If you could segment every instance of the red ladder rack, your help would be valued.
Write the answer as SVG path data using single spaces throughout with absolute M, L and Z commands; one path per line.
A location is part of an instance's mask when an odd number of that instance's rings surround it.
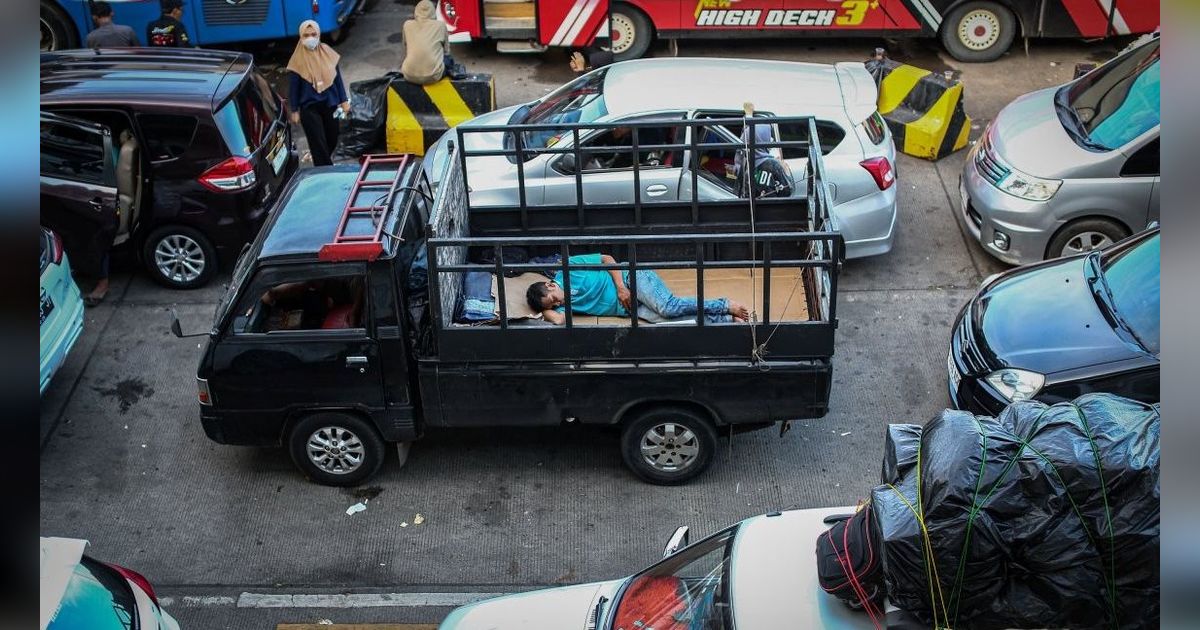
M 319 260 L 328 262 L 349 261 L 373 261 L 383 253 L 382 238 L 386 215 L 393 202 L 406 167 L 412 156 L 406 154 L 363 155 L 359 173 L 351 189 L 332 241 L 322 246 L 318 254 Z M 386 187 L 387 191 L 381 203 L 363 206 L 356 204 L 359 196 L 365 189 Z M 365 219 L 373 222 L 373 231 L 369 233 L 347 234 L 352 219 Z M 368 180 L 373 167 L 383 166 L 395 167 L 394 176 L 390 179 Z

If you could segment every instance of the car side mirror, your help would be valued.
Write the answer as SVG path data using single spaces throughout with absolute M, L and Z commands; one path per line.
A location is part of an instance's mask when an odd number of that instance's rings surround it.
M 558 163 L 559 169 L 563 172 L 569 174 L 573 174 L 577 172 L 578 168 L 575 155 L 572 153 L 568 153 L 562 155 L 562 156 Z
M 182 328 L 179 320 L 177 314 L 174 309 L 171 309 L 171 320 L 170 329 L 173 335 L 178 338 L 204 336 L 210 333 L 205 332 L 186 334 L 182 333 Z
M 672 555 L 688 545 L 688 533 L 689 529 L 686 525 L 677 528 L 668 541 L 665 547 L 663 555 L 664 559 Z

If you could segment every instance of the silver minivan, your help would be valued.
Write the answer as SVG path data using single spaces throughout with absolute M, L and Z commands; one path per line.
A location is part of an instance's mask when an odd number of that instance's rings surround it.
M 1158 219 L 1161 190 L 1159 164 L 1159 38 L 1151 38 L 1072 82 L 1021 96 L 1003 109 L 970 151 L 960 179 L 960 220 L 988 253 L 1009 264 L 1024 264 L 1105 247 L 1124 238 Z

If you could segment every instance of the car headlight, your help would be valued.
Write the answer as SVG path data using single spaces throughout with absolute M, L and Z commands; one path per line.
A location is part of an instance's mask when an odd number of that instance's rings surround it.
M 985 379 L 1000 395 L 1010 402 L 1032 399 L 1041 389 L 1045 382 L 1045 377 L 1041 374 L 1025 370 L 1006 368 L 988 374 Z
M 1012 168 L 1010 172 L 996 185 L 1000 190 L 1023 199 L 1034 201 L 1044 201 L 1052 198 L 1062 184 L 1061 180 L 1039 178 L 1022 172 Z

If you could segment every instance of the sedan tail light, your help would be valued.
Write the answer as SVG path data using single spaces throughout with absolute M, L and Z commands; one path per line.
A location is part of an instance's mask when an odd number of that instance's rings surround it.
M 860 162 L 860 165 L 864 168 L 871 174 L 880 190 L 886 190 L 894 184 L 895 178 L 893 170 L 889 160 L 885 157 L 875 157 Z
M 256 183 L 256 177 L 253 164 L 245 158 L 234 156 L 212 167 L 203 173 L 198 179 L 199 183 L 215 192 L 236 192 L 248 189 Z
M 105 565 L 114 570 L 127 580 L 135 584 L 151 598 L 157 606 L 159 602 L 153 588 L 145 577 L 138 573 L 130 569 L 113 564 L 106 563 Z
M 212 406 L 212 399 L 207 380 L 197 377 L 198 396 L 198 400 L 201 405 L 208 406 Z

